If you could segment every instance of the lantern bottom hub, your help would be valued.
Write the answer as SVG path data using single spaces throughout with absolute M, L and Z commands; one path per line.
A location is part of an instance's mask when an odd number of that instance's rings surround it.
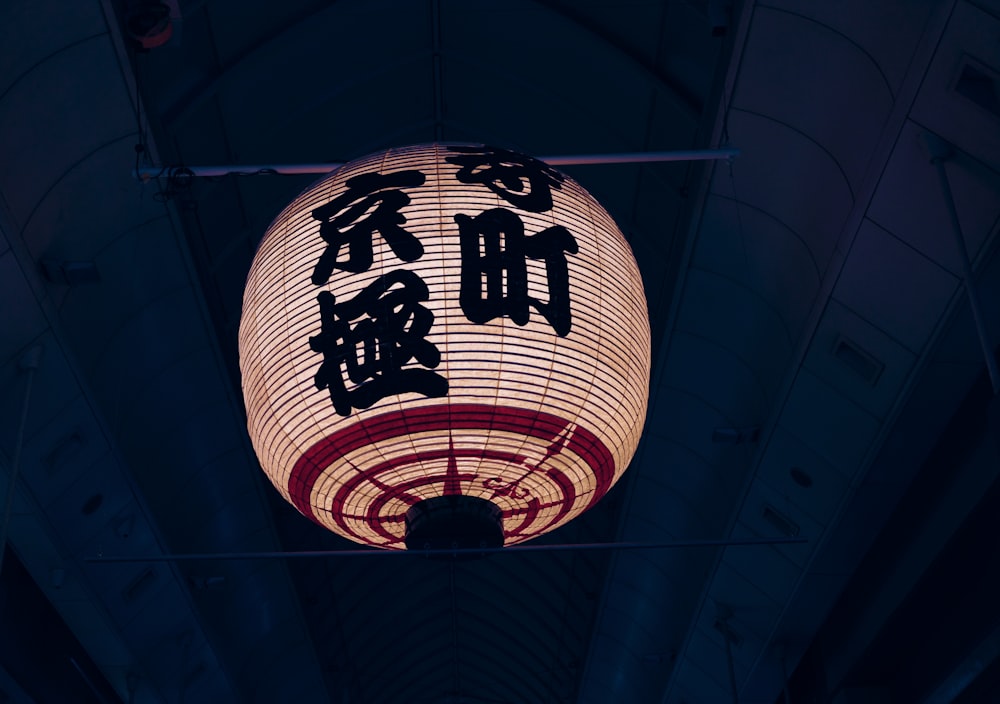
M 493 503 L 483 498 L 460 495 L 448 495 L 423 500 L 410 507 L 405 516 L 406 533 L 404 541 L 408 550 L 447 550 L 503 547 L 502 511 Z

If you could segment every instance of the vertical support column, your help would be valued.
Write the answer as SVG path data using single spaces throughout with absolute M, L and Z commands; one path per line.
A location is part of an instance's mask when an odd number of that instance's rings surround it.
M 725 642 L 725 648 L 728 676 L 731 692 L 732 704 L 738 704 L 739 700 L 739 689 L 735 671 L 734 659 L 732 651 L 732 647 L 733 643 L 736 639 L 735 635 L 731 629 L 728 622 L 732 615 L 732 609 L 726 604 L 716 603 L 718 625 L 722 625 L 721 626 Z
M 19 361 L 19 371 L 26 377 L 24 393 L 13 452 L 9 478 L 2 519 L 0 523 L 0 574 L 2 574 L 3 562 L 6 547 L 9 523 L 11 516 L 19 472 L 20 458 L 24 439 L 25 429 L 33 384 L 35 374 L 40 365 L 43 349 L 39 344 L 29 349 Z
M 953 156 L 953 148 L 941 138 L 925 132 L 924 139 L 931 157 L 931 162 L 938 175 L 950 223 L 962 269 L 963 284 L 966 291 L 990 380 L 994 397 L 1000 396 L 1000 372 L 983 313 L 975 282 L 971 261 L 966 245 L 945 165 Z

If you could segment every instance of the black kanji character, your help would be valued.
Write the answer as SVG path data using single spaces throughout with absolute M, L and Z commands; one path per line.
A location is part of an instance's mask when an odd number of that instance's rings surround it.
M 460 304 L 467 318 L 474 323 L 485 323 L 494 318 L 506 315 L 517 325 L 524 326 L 529 320 L 529 306 L 534 307 L 552 326 L 559 336 L 566 336 L 571 328 L 568 268 L 565 254 L 578 252 L 578 245 L 568 230 L 562 226 L 550 227 L 533 236 L 525 235 L 522 221 L 516 213 L 497 207 L 474 217 L 458 213 L 454 218 L 459 227 L 461 261 Z M 528 295 L 527 258 L 544 261 L 549 295 L 546 303 Z
M 451 146 L 449 150 L 460 155 L 447 157 L 445 161 L 461 166 L 455 177 L 462 183 L 484 185 L 509 203 L 521 209 L 536 213 L 548 211 L 553 206 L 551 188 L 559 189 L 565 179 L 563 175 L 540 160 L 501 148 L 486 147 Z
M 448 382 L 442 375 L 428 370 L 438 367 L 441 358 L 438 348 L 425 338 L 433 323 L 434 313 L 419 302 L 428 300 L 428 288 L 418 275 L 408 270 L 395 270 L 378 278 L 350 300 L 338 303 L 333 293 L 324 290 L 318 294 L 322 327 L 320 334 L 309 339 L 310 348 L 325 357 L 313 380 L 318 389 L 328 389 L 335 409 L 342 416 L 349 416 L 352 408 L 368 408 L 384 397 L 410 392 L 438 398 L 447 394 Z M 413 359 L 428 369 L 402 368 Z M 344 366 L 348 378 L 355 386 L 350 390 L 345 383 Z
M 357 273 L 366 271 L 371 267 L 373 258 L 373 236 L 376 231 L 380 233 L 394 253 L 402 260 L 408 262 L 418 259 L 423 253 L 423 247 L 417 238 L 402 227 L 407 218 L 399 211 L 410 203 L 410 198 L 401 188 L 421 186 L 425 181 L 424 175 L 416 169 L 385 174 L 373 172 L 358 175 L 346 180 L 347 190 L 336 198 L 312 211 L 312 217 L 321 222 L 320 235 L 328 244 L 315 267 L 311 279 L 316 286 L 326 283 L 334 269 Z M 344 261 L 337 261 L 343 245 L 348 246 L 348 258 Z

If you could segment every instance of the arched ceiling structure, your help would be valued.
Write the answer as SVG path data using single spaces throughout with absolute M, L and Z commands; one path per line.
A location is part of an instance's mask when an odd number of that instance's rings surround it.
M 128 30 L 156 2 L 13 0 L 0 8 L 0 412 L 0 469 L 17 475 L 0 603 L 0 689 L 11 701 L 524 704 L 776 702 L 790 686 L 805 701 L 954 701 L 989 701 L 990 665 L 966 675 L 993 631 L 971 631 L 950 656 L 925 666 L 923 685 L 883 652 L 905 640 L 906 630 L 889 616 L 922 594 L 967 519 L 981 521 L 1000 465 L 985 424 L 965 434 L 950 430 L 963 413 L 983 419 L 990 395 L 946 200 L 922 139 L 930 132 L 954 146 L 945 168 L 980 293 L 989 349 L 1000 339 L 1000 262 L 996 240 L 1000 210 L 1000 5 L 983 0 L 876 1 L 530 0 L 463 2 L 456 0 L 179 0 L 166 2 L 172 37 L 143 51 Z M 566 166 L 615 217 L 639 261 L 650 311 L 654 360 L 647 430 L 627 476 L 597 507 L 540 543 L 803 537 L 796 545 L 495 555 L 475 562 L 392 558 L 90 562 L 96 556 L 352 549 L 286 506 L 260 472 L 246 435 L 236 345 L 243 284 L 257 244 L 274 216 L 315 177 L 268 175 L 189 178 L 175 166 L 341 162 L 385 147 L 436 141 L 477 141 L 544 156 L 738 147 L 734 161 Z M 14 457 L 23 397 L 29 401 L 22 453 Z M 25 371 L 25 353 L 45 349 L 37 372 Z M 136 166 L 165 167 L 160 177 L 138 181 Z

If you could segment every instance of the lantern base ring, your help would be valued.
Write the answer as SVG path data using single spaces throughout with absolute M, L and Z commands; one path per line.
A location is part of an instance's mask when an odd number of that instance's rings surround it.
M 481 498 L 462 495 L 447 495 L 423 500 L 413 505 L 405 515 L 406 532 L 404 541 L 408 550 L 448 550 L 503 547 L 502 511 L 494 503 Z

